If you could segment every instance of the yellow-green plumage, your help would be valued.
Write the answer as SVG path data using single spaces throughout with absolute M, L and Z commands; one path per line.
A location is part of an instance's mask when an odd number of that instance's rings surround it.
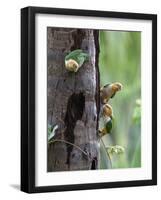
M 75 50 L 71 52 L 67 55 L 66 54 L 65 61 L 65 65 L 68 70 L 71 71 L 77 72 L 79 68 L 83 65 L 84 62 L 88 60 L 89 57 L 88 54 L 83 52 L 84 51 L 80 49 L 76 49 L 78 50 Z
M 106 130 L 107 133 L 111 133 L 112 127 L 112 119 L 110 119 L 106 124 L 105 126 Z
M 104 127 L 103 128 L 99 130 L 99 135 L 102 137 L 107 134 L 111 134 L 111 133 L 113 126 L 113 118 L 111 117 L 107 117 L 105 118 L 104 119 Z

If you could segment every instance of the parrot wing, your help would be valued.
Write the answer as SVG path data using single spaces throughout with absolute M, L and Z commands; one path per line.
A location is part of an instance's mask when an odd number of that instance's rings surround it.
M 78 50 L 75 50 L 71 52 L 67 55 L 66 54 L 65 60 L 73 59 L 77 61 L 77 57 L 82 53 L 84 52 L 80 49 L 76 49 Z
M 88 60 L 89 57 L 88 54 L 84 53 L 80 53 L 78 57 L 76 59 L 77 63 L 78 61 L 79 66 L 82 66 L 85 61 Z
M 106 88 L 110 86 L 110 85 L 111 84 L 107 84 L 102 87 Z
M 106 127 L 107 133 L 111 133 L 112 127 L 112 121 L 111 119 L 108 123 L 107 121 Z
M 112 98 L 115 96 L 116 92 L 114 93 L 113 94 L 111 97 Z

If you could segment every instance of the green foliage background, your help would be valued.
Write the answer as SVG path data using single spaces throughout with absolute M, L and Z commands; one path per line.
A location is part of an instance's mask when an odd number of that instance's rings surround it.
M 112 157 L 112 162 L 113 168 L 120 168 L 141 167 L 141 111 L 140 104 L 135 102 L 137 99 L 141 99 L 141 33 L 139 32 L 108 31 L 100 31 L 100 55 L 99 59 L 100 75 L 101 86 L 113 82 L 119 82 L 123 84 L 123 90 L 117 93 L 115 97 L 108 102 L 113 108 L 115 120 L 114 127 L 111 134 L 104 137 L 103 140 L 106 145 L 120 145 L 125 147 L 125 152 L 120 155 L 116 155 Z M 104 154 L 100 152 L 101 158 L 100 168 L 106 168 Z

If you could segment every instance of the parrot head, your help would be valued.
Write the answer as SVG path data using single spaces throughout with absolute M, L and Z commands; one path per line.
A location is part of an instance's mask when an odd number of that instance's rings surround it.
M 121 83 L 117 82 L 116 82 L 112 84 L 112 90 L 115 92 L 122 90 L 123 87 Z
M 103 105 L 103 116 L 106 117 L 110 117 L 112 120 L 113 116 L 113 111 L 112 107 L 108 104 L 107 103 Z
M 75 60 L 71 59 L 65 61 L 65 66 L 67 70 L 73 72 L 77 72 L 78 68 L 79 70 L 79 65 Z
M 99 136 L 102 137 L 107 134 L 106 128 L 101 128 L 103 129 L 99 130 Z
M 84 63 L 86 61 L 89 59 L 89 55 L 88 54 L 83 52 L 83 50 L 79 49 L 75 49 L 77 50 L 72 51 L 68 54 L 65 57 L 65 66 L 67 70 L 73 72 L 77 72 L 78 70 Z

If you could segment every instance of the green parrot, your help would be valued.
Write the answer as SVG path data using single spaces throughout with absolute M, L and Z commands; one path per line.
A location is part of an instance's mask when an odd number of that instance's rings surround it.
M 116 92 L 120 91 L 123 87 L 121 83 L 117 82 L 114 83 L 108 84 L 107 84 L 100 89 L 100 93 L 101 103 L 104 104 L 108 102 L 110 98 L 113 98 L 115 96 Z
M 66 54 L 65 61 L 65 66 L 67 70 L 73 72 L 77 72 L 79 68 L 83 65 L 83 63 L 89 59 L 89 55 L 88 54 L 83 52 L 84 51 L 80 49 L 76 49 L 78 50 L 75 50 L 71 52 L 67 55 Z
M 114 121 L 113 115 L 113 111 L 112 106 L 111 106 L 108 104 L 104 104 L 102 108 L 102 114 L 104 127 L 103 128 L 99 130 L 99 134 L 101 137 L 107 134 L 110 134 L 113 127 L 113 119 Z
M 99 131 L 99 135 L 102 137 L 107 134 L 110 134 L 112 130 L 113 126 L 113 119 L 114 121 L 113 117 L 107 117 L 105 122 L 104 123 L 104 127 L 100 130 Z

